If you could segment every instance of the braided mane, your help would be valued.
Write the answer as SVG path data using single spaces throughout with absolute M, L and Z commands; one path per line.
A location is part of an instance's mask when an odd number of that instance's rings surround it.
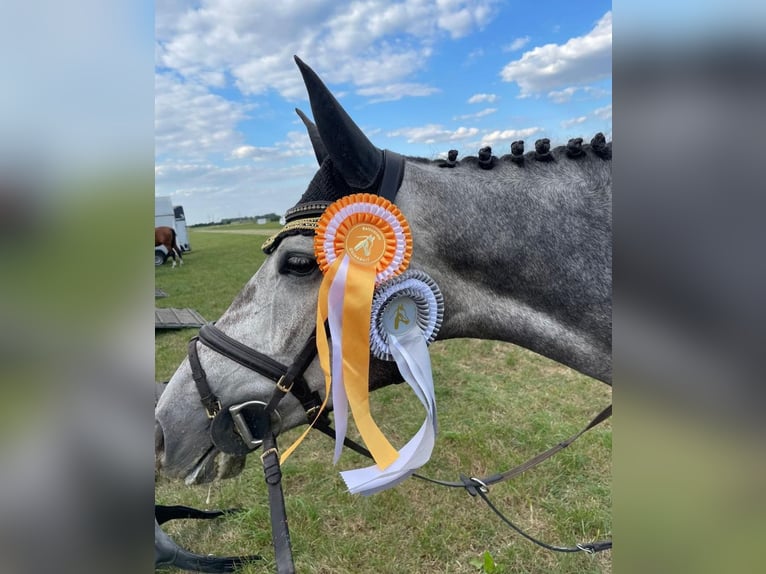
M 487 146 L 480 149 L 477 156 L 467 156 L 461 160 L 457 160 L 458 150 L 449 150 L 447 159 L 437 159 L 433 160 L 424 158 L 407 156 L 407 160 L 417 163 L 430 164 L 435 164 L 440 167 L 451 168 L 461 164 L 476 165 L 483 169 L 492 169 L 498 161 L 505 162 L 509 161 L 521 166 L 530 161 L 547 162 L 568 159 L 576 160 L 585 156 L 590 153 L 604 160 L 612 160 L 612 141 L 607 142 L 603 133 L 599 132 L 592 139 L 590 143 L 583 144 L 583 138 L 574 138 L 569 140 L 566 146 L 557 146 L 551 150 L 549 138 L 538 139 L 535 143 L 535 150 L 524 153 L 524 144 L 523 140 L 514 141 L 511 146 L 511 154 L 506 154 L 498 158 L 492 154 L 491 146 Z

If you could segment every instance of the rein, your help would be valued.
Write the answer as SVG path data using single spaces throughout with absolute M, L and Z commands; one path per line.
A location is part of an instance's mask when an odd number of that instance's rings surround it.
M 612 548 L 612 540 L 586 543 L 580 543 L 573 547 L 564 547 L 554 546 L 538 540 L 526 533 L 514 524 L 494 506 L 487 496 L 489 490 L 489 486 L 512 478 L 538 465 L 560 451 L 567 447 L 585 433 L 610 417 L 612 413 L 612 405 L 610 404 L 594 417 L 588 425 L 567 439 L 557 444 L 546 451 L 511 469 L 482 478 L 460 476 L 460 482 L 449 482 L 431 479 L 417 474 L 412 475 L 418 478 L 435 484 L 447 487 L 464 488 L 472 496 L 479 496 L 499 518 L 518 533 L 532 542 L 546 549 L 557 552 L 570 553 L 582 551 L 591 554 Z
M 506 471 L 480 478 L 459 475 L 459 481 L 451 482 L 434 479 L 415 473 L 411 474 L 415 478 L 441 486 L 455 488 L 463 488 L 473 497 L 478 495 L 499 518 L 518 533 L 535 544 L 551 551 L 565 553 L 584 552 L 590 554 L 607 550 L 612 548 L 612 540 L 584 543 L 579 543 L 572 547 L 565 547 L 550 545 L 535 538 L 525 532 L 509 520 L 488 498 L 489 486 L 515 477 L 530 469 L 535 467 L 571 444 L 586 432 L 612 416 L 612 405 L 610 404 L 594 417 L 587 426 L 565 440 L 558 443 L 552 447 L 521 464 Z M 354 445 L 344 444 L 369 459 L 373 458 L 370 452 L 363 446 L 353 441 L 346 439 Z M 333 439 L 335 434 L 327 434 Z

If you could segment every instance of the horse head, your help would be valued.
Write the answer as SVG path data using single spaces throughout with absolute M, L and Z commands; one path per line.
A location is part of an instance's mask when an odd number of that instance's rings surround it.
M 322 278 L 314 253 L 313 229 L 316 219 L 331 202 L 354 191 L 375 190 L 384 169 L 384 152 L 370 142 L 312 70 L 296 57 L 307 87 L 316 124 L 312 123 L 302 111 L 296 110 L 306 125 L 319 165 L 318 170 L 299 202 L 287 212 L 285 227 L 263 245 L 269 256 L 216 323 L 216 329 L 262 355 L 285 366 L 291 366 L 316 328 L 317 294 Z M 210 420 L 196 389 L 190 362 L 187 357 L 172 377 L 156 408 L 156 451 L 158 468 L 168 476 L 185 479 L 190 484 L 233 476 L 242 470 L 244 455 L 220 453 L 210 438 Z M 197 353 L 211 390 L 225 408 L 255 400 L 266 403 L 275 389 L 275 381 L 236 362 L 202 344 Z M 301 401 L 290 392 L 279 404 L 278 413 L 281 431 L 306 424 L 307 415 Z M 370 387 L 374 388 L 402 381 L 395 364 L 372 358 L 370 369 Z M 324 389 L 324 376 L 314 357 L 300 375 L 312 392 Z

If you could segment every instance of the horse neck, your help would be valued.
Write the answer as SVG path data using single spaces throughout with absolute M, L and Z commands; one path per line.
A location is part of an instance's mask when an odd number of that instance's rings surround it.
M 450 169 L 409 162 L 397 202 L 412 226 L 414 247 L 412 265 L 429 273 L 439 284 L 445 298 L 445 318 L 440 338 L 469 337 L 507 341 L 528 348 L 605 382 L 611 379 L 611 180 L 609 163 L 594 157 L 575 162 L 566 159 L 550 164 L 532 164 L 523 168 L 503 161 L 491 172 L 469 165 Z

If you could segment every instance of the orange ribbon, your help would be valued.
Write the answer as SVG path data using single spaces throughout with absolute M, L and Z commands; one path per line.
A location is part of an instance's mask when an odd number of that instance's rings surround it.
M 371 308 L 375 282 L 375 270 L 358 264 L 352 259 L 349 263 L 342 314 L 343 381 L 353 417 L 361 436 L 379 468 L 385 469 L 398 458 L 398 452 L 385 437 L 371 416 L 369 401 L 369 368 L 370 356 L 369 337 Z
M 310 425 L 292 445 L 281 454 L 280 459 L 280 464 L 283 464 L 305 438 L 310 430 L 313 428 L 314 424 L 324 410 L 330 397 L 331 381 L 329 357 L 330 357 L 328 342 L 324 324 L 328 316 L 328 294 L 329 288 L 337 272 L 338 265 L 334 265 L 327 272 L 320 286 L 318 301 L 318 307 L 316 323 L 316 344 L 321 368 L 325 375 L 325 397 L 316 416 Z

